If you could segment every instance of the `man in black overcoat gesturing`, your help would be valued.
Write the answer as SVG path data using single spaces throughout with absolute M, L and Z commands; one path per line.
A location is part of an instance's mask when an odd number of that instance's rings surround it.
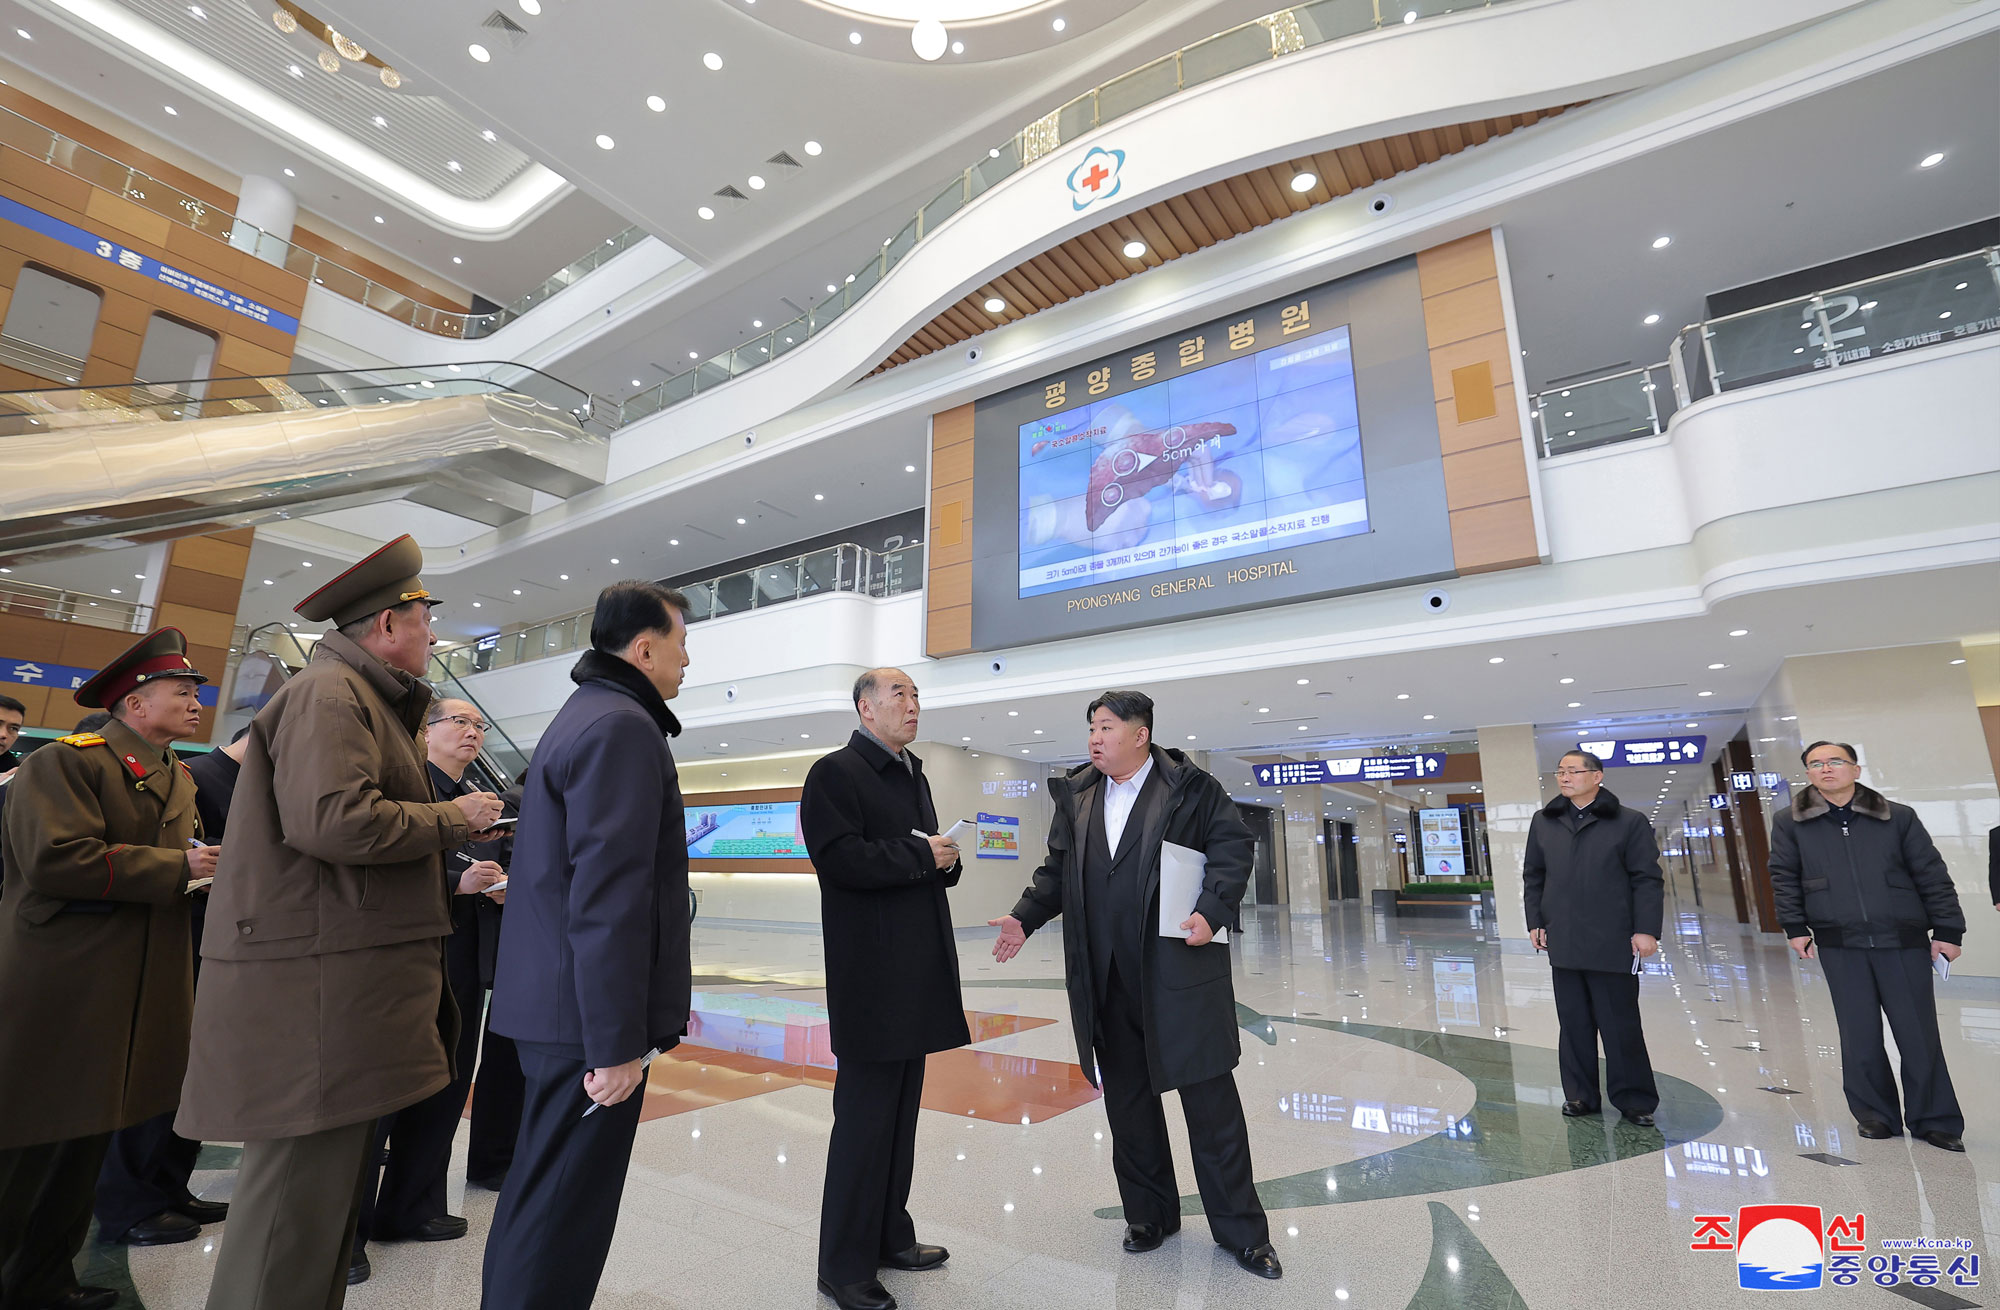
M 1573 1118 L 1600 1112 L 1597 1046 L 1602 1037 L 1608 1098 L 1630 1123 L 1650 1128 L 1660 1098 L 1640 1023 L 1638 963 L 1656 952 L 1663 921 L 1664 881 L 1652 826 L 1644 815 L 1623 805 L 1603 784 L 1603 765 L 1595 754 L 1573 749 L 1558 760 L 1557 779 L 1560 794 L 1532 817 L 1524 859 L 1523 888 L 1526 919 L 1534 945 L 1549 955 L 1559 1027 L 1559 1062 L 1565 1097 L 1562 1113 Z
M 852 689 L 860 724 L 846 746 L 818 760 L 806 778 L 799 807 L 802 832 L 820 883 L 831 1043 L 838 1061 L 820 1233 L 818 1287 L 844 1310 L 892 1310 L 896 1303 L 877 1278 L 880 1267 L 920 1271 L 940 1267 L 949 1256 L 943 1247 L 918 1244 L 908 1206 L 926 1055 L 969 1043 L 947 892 L 960 878 L 959 849 L 942 835 L 921 761 L 907 749 L 918 733 L 919 691 L 907 672 L 885 667 L 862 674 Z

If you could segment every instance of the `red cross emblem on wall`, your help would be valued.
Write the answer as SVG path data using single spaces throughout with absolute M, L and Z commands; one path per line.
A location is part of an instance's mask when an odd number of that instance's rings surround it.
M 1098 201 L 1110 198 L 1118 193 L 1122 186 L 1121 172 L 1126 152 L 1093 147 L 1068 174 L 1067 184 L 1071 192 L 1073 209 L 1080 212 Z

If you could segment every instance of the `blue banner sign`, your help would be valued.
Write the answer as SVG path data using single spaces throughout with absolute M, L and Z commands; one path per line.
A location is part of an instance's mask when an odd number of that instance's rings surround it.
M 156 281 L 294 336 L 301 329 L 298 319 L 180 269 L 162 263 L 145 254 L 75 226 L 5 196 L 0 196 L 0 219 L 4 219 Z
M 1623 740 L 1578 741 L 1575 748 L 1597 756 L 1606 767 L 1643 766 L 1684 763 L 1699 764 L 1706 750 L 1706 737 L 1701 734 L 1681 737 Z
M 1723 793 L 1709 793 L 1708 798 L 1708 808 L 1714 811 L 1719 811 L 1727 809 L 1729 804 L 1728 796 Z
M 1443 770 L 1447 756 L 1442 752 L 1425 752 L 1414 754 L 1308 761 L 1287 761 L 1253 766 L 1253 772 L 1258 785 L 1282 787 L 1319 785 L 1351 781 L 1390 782 L 1421 780 L 1437 776 Z
M 0 683 L 47 687 L 65 691 L 74 691 L 99 670 L 5 657 L 0 657 Z M 217 687 L 211 683 L 199 687 L 198 699 L 203 706 L 214 706 L 218 701 Z

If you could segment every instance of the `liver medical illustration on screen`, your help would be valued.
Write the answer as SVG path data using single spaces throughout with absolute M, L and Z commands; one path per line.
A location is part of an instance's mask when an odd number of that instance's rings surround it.
M 1020 426 L 1019 596 L 1032 596 L 1367 532 L 1369 522 L 1349 330 L 1344 325 Z

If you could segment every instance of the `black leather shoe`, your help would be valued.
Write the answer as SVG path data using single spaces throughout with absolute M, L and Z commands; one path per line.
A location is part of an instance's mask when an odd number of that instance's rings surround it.
M 903 1251 L 881 1256 L 881 1266 L 907 1271 L 926 1271 L 943 1266 L 949 1258 L 949 1251 L 942 1246 L 921 1244 L 915 1244 Z
M 1561 1113 L 1566 1117 L 1584 1117 L 1600 1113 L 1600 1109 L 1577 1101 L 1565 1101 L 1561 1107 Z
M 119 1294 L 116 1290 L 89 1286 L 80 1286 L 72 1289 L 56 1300 L 42 1303 L 34 1310 L 108 1310 L 118 1302 Z
M 841 1310 L 895 1310 L 897 1303 L 877 1279 L 869 1279 L 854 1283 L 835 1285 L 822 1278 L 818 1280 L 818 1291 L 832 1299 Z
M 115 1240 L 130 1246 L 147 1247 L 174 1244 L 190 1241 L 199 1236 L 202 1230 L 200 1224 L 172 1210 L 168 1210 L 141 1221 L 133 1226 Z
M 1860 1136 L 1867 1139 L 1878 1140 L 1893 1138 L 1901 1135 L 1899 1131 L 1878 1120 L 1864 1120 L 1857 1123 L 1857 1131 Z
M 1282 1266 L 1269 1242 L 1254 1247 L 1236 1251 L 1235 1258 L 1240 1267 L 1263 1278 L 1275 1280 L 1281 1278 L 1283 1273 Z
M 468 1230 L 468 1221 L 462 1216 L 441 1215 L 425 1221 L 412 1230 L 394 1235 L 390 1240 L 437 1242 L 454 1240 L 464 1237 Z
M 172 1211 L 200 1224 L 223 1222 L 227 1218 L 229 1207 L 227 1203 L 204 1200 L 199 1198 L 193 1198 L 185 1202 L 171 1207 Z
M 1963 1153 L 1965 1149 L 1962 1139 L 1956 1135 L 1941 1131 L 1932 1131 L 1921 1134 L 1924 1141 L 1940 1149 L 1953 1152 Z
M 347 1273 L 347 1285 L 352 1286 L 368 1281 L 372 1274 L 372 1267 L 364 1250 L 354 1250 L 351 1255 Z
M 1170 1228 L 1159 1224 L 1144 1223 L 1128 1225 L 1122 1245 L 1127 1253 L 1145 1253 L 1159 1248 L 1167 1237 L 1178 1231 L 1178 1223 Z
M 1628 1113 L 1620 1112 L 1625 1121 L 1639 1127 L 1650 1128 L 1655 1127 L 1655 1119 L 1652 1113 Z

